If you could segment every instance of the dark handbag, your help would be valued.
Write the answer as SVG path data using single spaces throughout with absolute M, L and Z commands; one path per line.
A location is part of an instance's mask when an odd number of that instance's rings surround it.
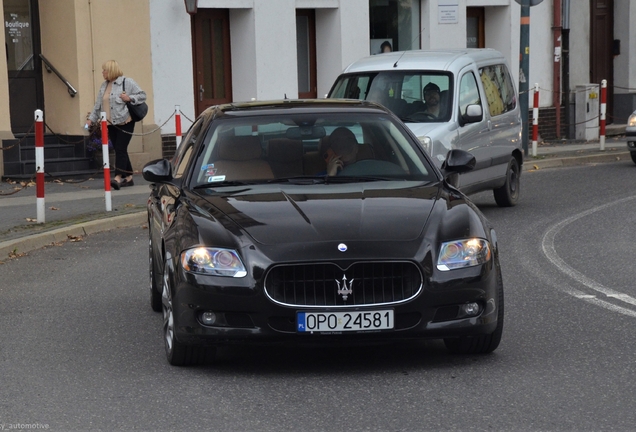
M 126 102 L 127 107 L 130 115 L 133 122 L 138 122 L 142 120 L 146 116 L 148 111 L 148 106 L 144 101 L 140 104 L 135 105 L 131 102 Z M 123 92 L 125 92 L 125 77 L 123 83 Z

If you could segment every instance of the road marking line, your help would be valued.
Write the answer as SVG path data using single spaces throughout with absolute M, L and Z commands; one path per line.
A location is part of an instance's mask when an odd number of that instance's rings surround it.
M 632 305 L 636 305 L 636 299 L 630 296 L 607 287 L 587 277 L 567 264 L 557 253 L 554 245 L 556 236 L 564 227 L 577 220 L 615 205 L 620 204 L 636 199 L 636 196 L 632 196 L 599 206 L 598 206 L 568 218 L 554 225 L 547 231 L 542 240 L 542 250 L 547 259 L 561 271 L 571 278 L 585 286 L 606 296 Z M 594 296 L 588 297 L 575 295 L 571 292 L 567 293 L 571 295 L 613 311 L 636 317 L 636 311 L 632 311 L 596 298 Z

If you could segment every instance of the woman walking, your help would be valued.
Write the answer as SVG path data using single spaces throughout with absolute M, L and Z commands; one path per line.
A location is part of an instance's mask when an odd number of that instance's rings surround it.
M 108 60 L 102 66 L 102 74 L 105 81 L 101 86 L 93 109 L 88 118 L 87 123 L 89 127 L 100 119 L 100 112 L 105 112 L 108 125 L 108 134 L 115 150 L 115 176 L 111 181 L 111 186 L 118 191 L 122 187 L 134 185 L 133 178 L 133 171 L 127 150 L 131 139 L 135 124 L 130 115 L 127 105 L 128 101 L 134 105 L 144 103 L 147 95 L 132 78 L 125 77 L 118 63 L 114 60 Z

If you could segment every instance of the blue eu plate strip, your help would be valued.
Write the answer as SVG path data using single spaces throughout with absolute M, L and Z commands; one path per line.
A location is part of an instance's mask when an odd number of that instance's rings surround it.
M 301 313 L 297 313 L 297 331 L 300 332 L 304 332 L 306 331 L 305 324 L 305 313 L 303 312 L 299 312 Z

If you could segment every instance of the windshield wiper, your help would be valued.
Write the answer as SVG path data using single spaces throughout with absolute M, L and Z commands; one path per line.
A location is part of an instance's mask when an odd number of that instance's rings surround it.
M 281 183 L 302 184 L 300 185 L 307 184 L 321 184 L 325 183 L 325 175 L 321 176 L 302 176 L 284 177 L 268 180 L 267 179 L 266 183 Z
M 330 176 L 326 177 L 325 182 L 328 183 L 351 183 L 362 182 L 385 181 L 405 181 L 401 178 L 388 177 L 374 176 L 352 176 L 342 175 L 340 176 Z
M 194 190 L 199 189 L 204 189 L 220 187 L 242 186 L 255 184 L 257 183 L 261 183 L 261 181 L 223 181 L 221 182 L 214 182 L 198 185 L 193 187 Z

